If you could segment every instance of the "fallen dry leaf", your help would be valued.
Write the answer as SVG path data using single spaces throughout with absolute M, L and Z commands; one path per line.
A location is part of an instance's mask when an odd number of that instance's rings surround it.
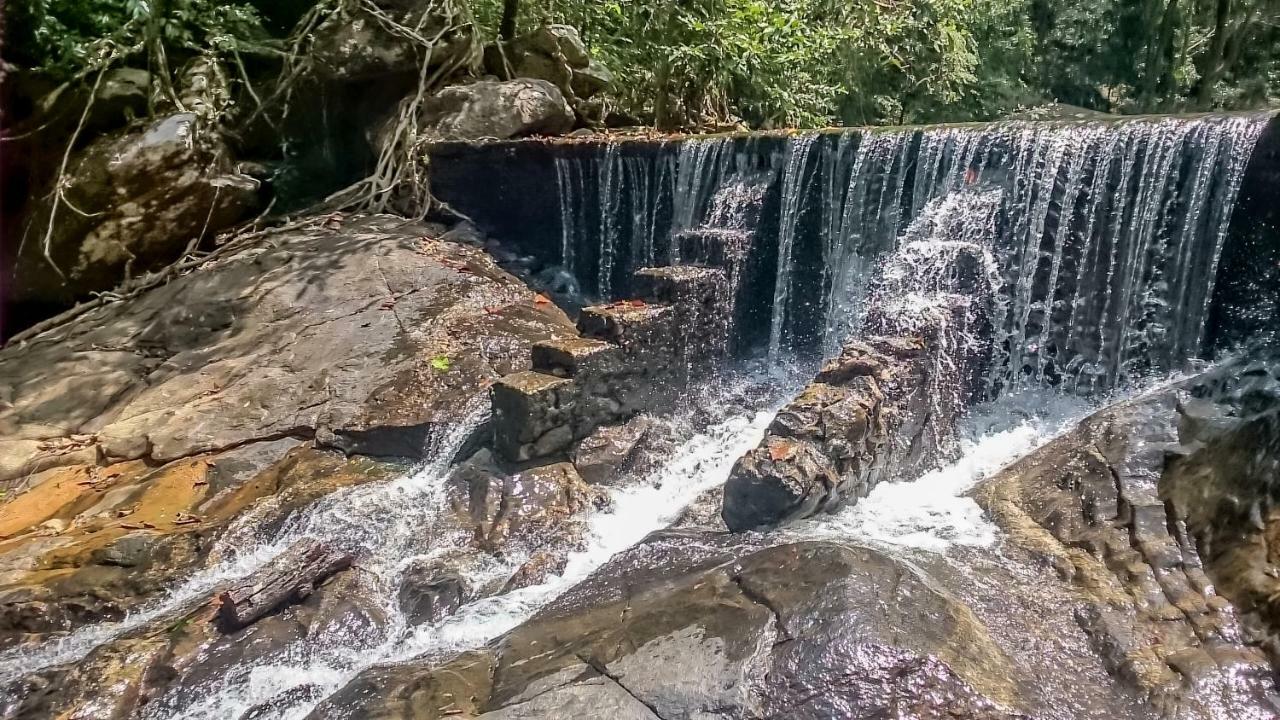
M 550 304 L 551 300 L 545 295 L 541 293 L 536 293 L 534 299 L 535 304 L 540 305 Z
M 790 458 L 794 455 L 795 449 L 795 445 L 787 440 L 777 439 L 769 444 L 768 448 L 770 459 L 775 462 L 786 460 Z

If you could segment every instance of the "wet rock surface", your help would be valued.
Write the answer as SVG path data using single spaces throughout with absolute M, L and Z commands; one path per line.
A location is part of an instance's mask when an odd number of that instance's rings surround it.
M 402 475 L 408 466 L 400 458 L 420 458 L 440 441 L 440 433 L 483 409 L 491 381 L 529 364 L 532 343 L 573 333 L 572 325 L 554 306 L 535 303 L 533 293 L 477 249 L 436 239 L 443 229 L 386 217 L 320 220 L 281 233 L 128 302 L 107 306 L 24 344 L 0 350 L 0 595 L 3 644 L 25 643 L 93 621 L 113 619 L 202 564 L 230 523 L 248 512 L 268 531 L 293 510 L 337 489 Z M 345 456 L 352 452 L 386 459 Z
M 803 543 L 764 549 L 698 534 L 661 534 L 615 558 L 595 575 L 485 650 L 465 653 L 443 664 L 424 662 L 371 669 L 318 708 L 310 717 L 408 717 L 563 718 L 599 713 L 609 717 L 676 718 L 711 713 L 734 717 L 789 718 L 866 718 L 892 716 L 968 718 L 1020 718 L 1005 670 L 1007 661 L 968 612 L 902 564 L 872 550 L 821 543 Z
M 919 340 L 872 338 L 848 343 L 840 356 L 826 364 L 806 390 L 778 413 L 761 445 L 739 459 L 726 482 L 722 515 L 729 529 L 736 532 L 778 524 L 835 510 L 862 497 L 887 476 L 923 471 L 935 449 L 923 432 L 928 414 L 928 399 L 924 397 L 929 349 Z
M 573 463 L 585 481 L 595 485 L 609 485 L 618 482 L 623 476 L 636 470 L 643 461 L 644 449 L 643 444 L 653 428 L 653 420 L 641 414 L 623 425 L 601 427 L 580 442 L 573 452 Z
M 1082 421 L 1077 427 L 980 485 L 973 496 L 1008 534 L 1009 542 L 1048 562 L 1061 578 L 1076 586 L 1082 598 L 1072 615 L 1111 674 L 1149 696 L 1154 706 L 1168 717 L 1273 717 L 1278 710 L 1269 655 L 1277 627 L 1256 600 L 1276 586 L 1264 538 L 1270 527 L 1260 509 L 1274 480 L 1276 428 L 1272 419 L 1280 408 L 1272 367 L 1235 362 L 1209 374 L 1114 405 Z

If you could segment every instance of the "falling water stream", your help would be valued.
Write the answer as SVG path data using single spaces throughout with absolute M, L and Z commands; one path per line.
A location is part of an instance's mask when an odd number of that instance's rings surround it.
M 1247 161 L 1269 115 L 1246 115 L 1050 123 L 1011 122 L 974 126 L 850 131 L 760 138 L 720 137 L 671 142 L 665 152 L 631 155 L 614 143 L 597 156 L 558 160 L 573 167 L 558 170 L 564 258 L 600 253 L 609 267 L 593 269 L 598 278 L 617 276 L 621 249 L 638 242 L 646 250 L 630 255 L 663 261 L 671 258 L 652 251 L 658 238 L 705 223 L 716 191 L 764 168 L 772 173 L 770 210 L 762 217 L 756 253 L 774 253 L 777 265 L 768 287 L 757 288 L 769 314 L 764 342 L 775 360 L 815 337 L 828 355 L 858 323 L 872 269 L 880 257 L 895 249 L 905 229 L 938 200 L 964 190 L 999 192 L 990 247 L 1000 266 L 1003 304 L 997 330 L 1000 350 L 998 386 L 1053 384 L 1084 394 L 1101 392 L 1149 374 L 1167 372 L 1199 354 L 1223 245 Z M 585 223 L 582 218 L 625 212 L 647 218 L 642 236 L 634 238 L 620 218 Z M 609 198 L 581 191 L 584 178 L 594 188 L 608 188 Z M 620 173 L 637 181 L 617 183 Z
M 957 292 L 931 275 L 912 271 L 959 247 L 979 247 L 983 274 L 998 295 L 992 330 L 1000 356 L 992 373 L 990 401 L 972 409 L 961 425 L 958 459 L 909 483 L 883 483 L 855 507 L 773 533 L 776 539 L 835 538 L 918 552 L 946 553 L 956 546 L 990 546 L 997 532 L 964 493 L 978 481 L 1039 446 L 1094 407 L 1108 393 L 1150 373 L 1168 374 L 1199 353 L 1217 265 L 1245 164 L 1265 118 L 1240 116 L 1053 125 L 1018 124 L 786 137 L 778 163 L 753 162 L 735 139 L 689 139 L 671 153 L 639 158 L 612 144 L 596 159 L 557 158 L 563 265 L 607 297 L 626 267 L 664 261 L 665 241 L 679 230 L 734 225 L 733 210 L 744 202 L 761 203 L 773 177 L 777 209 L 754 230 L 772 240 L 753 251 L 777 253 L 771 286 L 755 294 L 771 297 L 766 354 L 779 367 L 794 349 L 799 300 L 820 302 L 816 334 L 828 354 L 863 322 L 875 267 L 883 274 L 878 291 L 909 304 L 912 291 Z M 159 698 L 145 709 L 152 718 L 232 718 L 295 687 L 314 691 L 272 717 L 298 718 L 372 665 L 448 653 L 484 644 L 516 626 L 614 555 L 671 523 L 698 495 L 723 483 L 734 461 L 761 439 L 773 414 L 812 374 L 812 366 L 779 374 L 752 402 L 721 403 L 736 408 L 693 432 L 662 466 L 611 491 L 613 508 L 589 515 L 585 547 L 571 554 L 564 572 L 540 584 L 472 601 L 440 623 L 412 625 L 397 608 L 396 589 L 408 564 L 459 544 L 438 527 L 448 461 L 484 417 L 477 407 L 436 450 L 435 461 L 397 480 L 341 490 L 305 508 L 271 533 L 244 517 L 220 542 L 209 567 L 121 622 L 90 625 L 45 645 L 0 653 L 0 684 L 51 665 L 77 661 L 104 643 L 203 602 L 218 585 L 247 576 L 300 538 L 320 538 L 353 552 L 388 620 L 378 629 L 321 634 L 240 663 L 219 678 Z M 477 563 L 473 585 L 508 577 L 529 555 L 518 551 Z M 821 298 L 801 298 L 800 284 L 816 278 Z M 742 378 L 729 385 L 758 384 L 760 378 Z

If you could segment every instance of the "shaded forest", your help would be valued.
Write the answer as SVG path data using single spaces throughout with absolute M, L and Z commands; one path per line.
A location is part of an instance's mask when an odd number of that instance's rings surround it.
M 576 26 L 593 54 L 617 79 L 606 101 L 616 122 L 693 129 L 740 123 L 753 127 L 912 123 L 986 119 L 1051 101 L 1112 114 L 1259 108 L 1275 103 L 1280 91 L 1280 4 L 1271 0 L 1012 0 L 865 0 L 849 3 L 826 0 L 686 0 L 682 2 L 567 0 L 474 0 L 468 8 L 454 2 L 460 23 L 487 40 L 515 33 L 544 22 Z M 257 65 L 280 63 L 290 68 L 305 45 L 308 18 L 316 19 L 350 0 L 261 0 L 231 4 L 210 0 L 31 0 L 9 4 L 4 55 L 9 66 L 57 80 L 81 79 L 107 63 L 146 64 L 161 94 L 169 91 L 171 73 L 192 55 L 214 55 L 232 67 L 230 83 L 253 95 L 249 79 Z

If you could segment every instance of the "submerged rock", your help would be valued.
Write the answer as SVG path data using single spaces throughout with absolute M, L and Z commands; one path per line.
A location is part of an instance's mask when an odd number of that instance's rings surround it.
M 466 580 L 454 571 L 435 562 L 418 562 L 411 565 L 404 573 L 397 596 L 400 609 L 407 622 L 413 625 L 436 622 L 453 613 L 471 596 L 471 589 Z

